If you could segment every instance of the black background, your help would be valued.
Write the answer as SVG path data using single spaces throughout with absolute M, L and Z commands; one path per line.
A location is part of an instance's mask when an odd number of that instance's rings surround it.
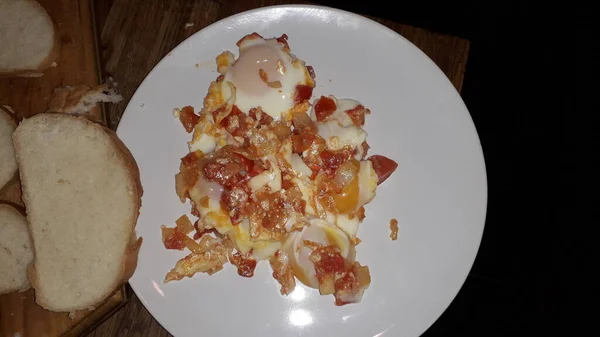
M 580 210 L 589 198 L 582 195 L 590 187 L 576 182 L 583 176 L 581 155 L 598 158 L 598 146 L 591 152 L 584 152 L 598 133 L 584 118 L 600 111 L 588 105 L 600 87 L 592 81 L 592 66 L 598 62 L 591 52 L 600 40 L 592 31 L 598 30 L 594 12 L 575 3 L 526 2 L 452 1 L 391 2 L 386 5 L 379 1 L 355 3 L 329 0 L 321 4 L 382 18 L 468 39 L 471 43 L 462 95 L 476 126 L 485 156 L 488 181 L 488 208 L 484 234 L 479 252 L 470 274 L 460 292 L 450 306 L 423 336 L 582 336 L 597 335 L 591 330 L 584 330 L 585 321 L 575 301 L 580 271 L 586 268 L 579 258 L 587 248 L 575 239 L 600 221 L 585 218 Z

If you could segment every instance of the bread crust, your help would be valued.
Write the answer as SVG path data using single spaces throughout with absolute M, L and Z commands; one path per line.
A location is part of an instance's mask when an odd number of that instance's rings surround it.
M 0 209 L 5 209 L 10 212 L 12 212 L 19 215 L 23 217 L 27 217 L 24 210 L 21 206 L 3 201 L 0 201 Z M 31 282 L 28 283 L 30 284 L 25 284 L 24 286 L 19 288 L 7 289 L 4 291 L 0 291 L 0 295 L 1 295 L 18 291 L 20 292 L 28 290 L 31 286 Z M 29 266 L 29 265 L 28 265 L 27 270 L 28 272 Z
M 5 106 L 0 104 L 0 116 L 3 120 L 5 117 L 8 122 L 16 128 L 18 123 L 17 122 L 16 114 L 14 112 L 9 106 Z M 8 186 L 10 182 L 14 180 L 17 175 L 18 168 L 17 170 L 16 166 L 13 173 L 12 171 L 12 175 L 8 180 L 4 180 L 4 178 L 0 178 L 0 191 L 6 186 Z
M 137 266 L 139 251 L 143 240 L 136 235 L 135 229 L 141 206 L 141 200 L 143 193 L 138 166 L 133 156 L 129 150 L 125 145 L 118 137 L 115 132 L 100 124 L 92 121 L 85 117 L 81 116 L 75 116 L 63 113 L 54 113 L 48 112 L 33 116 L 32 118 L 42 118 L 71 119 L 80 121 L 84 123 L 89 127 L 98 128 L 107 135 L 119 156 L 121 161 L 125 167 L 133 183 L 135 190 L 132 196 L 135 207 L 135 211 L 130 222 L 131 232 L 130 230 L 129 245 L 124 249 L 121 265 L 121 275 L 115 278 L 115 282 L 105 291 L 100 300 L 93 303 L 87 303 L 60 311 L 67 312 L 73 312 L 79 310 L 92 309 L 107 299 L 114 291 L 118 286 L 128 281 L 133 274 Z M 36 291 L 36 303 L 46 309 L 52 311 L 57 311 L 39 291 L 40 282 L 35 267 L 36 259 L 34 242 L 33 246 L 34 254 L 34 261 L 28 266 L 27 274 L 31 285 Z M 15 139 L 14 143 L 18 164 L 21 165 L 21 160 L 18 154 L 20 149 L 20 145 Z M 23 171 L 19 169 L 21 181 L 23 182 L 22 188 L 25 192 L 27 188 L 26 180 L 22 173 Z M 28 230 L 33 243 L 34 239 L 32 235 L 30 226 L 28 221 Z M 28 201 L 25 197 L 26 193 L 24 195 L 23 201 L 27 207 Z
M 58 26 L 54 22 L 46 10 L 40 4 L 33 0 L 24 0 L 43 11 L 50 22 L 51 23 L 54 43 L 52 48 L 48 54 L 36 69 L 18 69 L 12 70 L 0 69 L 0 78 L 19 77 L 40 77 L 44 75 L 43 71 L 53 66 L 54 62 L 58 59 L 60 52 L 60 46 L 61 48 Z

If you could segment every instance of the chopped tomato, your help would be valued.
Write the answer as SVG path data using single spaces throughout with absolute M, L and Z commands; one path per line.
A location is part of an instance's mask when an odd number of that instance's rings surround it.
M 329 175 L 329 176 L 333 176 L 338 168 L 346 161 L 352 157 L 352 152 L 348 150 L 343 150 L 334 152 L 326 150 L 321 153 L 320 156 L 323 162 L 322 167 L 325 173 Z
M 365 121 L 365 114 L 367 110 L 363 105 L 358 105 L 358 106 L 352 109 L 348 110 L 345 111 L 348 116 L 350 117 L 355 125 L 360 127 L 360 126 L 364 125 Z
M 373 168 L 376 173 L 378 177 L 378 185 L 382 183 L 395 171 L 398 166 L 398 164 L 393 160 L 381 155 L 374 155 L 368 158 L 372 163 Z
M 234 105 L 230 114 L 221 120 L 220 126 L 226 129 L 230 133 L 234 136 L 243 136 L 247 128 L 246 121 L 247 115 L 242 112 L 236 105 Z
M 252 168 L 248 171 L 248 173 L 250 177 L 254 177 L 265 171 L 265 169 L 260 161 L 256 160 L 258 161 L 254 161 Z
M 317 134 L 307 129 L 302 130 L 304 131 L 299 132 L 295 130 L 293 135 L 291 136 L 292 144 L 292 152 L 300 154 L 306 150 L 310 149 L 314 144 L 319 152 L 325 147 L 325 143 L 323 139 Z
M 247 158 L 241 154 L 236 152 L 233 152 L 234 160 L 235 161 L 239 162 L 242 166 L 244 171 L 249 172 L 251 171 L 254 165 L 254 161 L 251 160 Z
M 295 89 L 294 99 L 294 103 L 298 104 L 303 102 L 309 99 L 312 95 L 313 88 L 309 86 L 305 85 L 297 85 Z
M 310 261 L 314 264 L 316 276 L 320 284 L 323 283 L 323 279 L 327 276 L 344 271 L 344 260 L 340 253 L 339 247 L 330 245 L 331 246 L 321 246 L 315 247 L 309 257 Z
M 173 228 L 169 228 L 162 225 L 162 238 L 164 246 L 167 249 L 183 250 L 185 246 L 185 239 L 186 235 L 181 232 L 177 227 Z
M 182 158 L 181 159 L 182 164 L 187 167 L 190 167 L 203 157 L 204 155 L 200 150 L 196 150 L 198 151 L 191 152 Z
M 252 256 L 245 256 L 237 252 L 230 256 L 230 262 L 236 266 L 238 271 L 238 275 L 245 277 L 253 277 L 257 262 Z
M 252 108 L 249 112 L 249 116 L 255 120 L 261 125 L 269 125 L 273 120 L 273 118 L 269 115 L 261 110 L 260 113 L 257 113 L 258 109 L 254 108 Z
M 335 111 L 337 107 L 334 101 L 330 97 L 321 96 L 319 100 L 315 103 L 314 109 L 317 121 L 323 121 Z
M 185 106 L 181 111 L 179 117 L 180 121 L 184 127 L 186 131 L 186 132 L 191 133 L 198 122 L 199 118 L 199 116 L 194 113 L 194 111 L 193 107 L 189 106 Z

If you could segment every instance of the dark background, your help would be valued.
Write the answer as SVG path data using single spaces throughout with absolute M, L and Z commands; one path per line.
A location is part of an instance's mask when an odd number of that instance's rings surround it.
M 462 94 L 476 126 L 483 148 L 488 178 L 488 206 L 486 224 L 481 246 L 472 270 L 463 287 L 448 309 L 423 336 L 582 336 L 595 335 L 594 330 L 584 331 L 584 317 L 578 317 L 579 308 L 575 302 L 578 276 L 585 267 L 576 254 L 586 249 L 570 233 L 584 229 L 595 221 L 584 219 L 579 209 L 586 202 L 582 196 L 585 186 L 575 182 L 583 175 L 580 156 L 598 132 L 593 130 L 583 131 L 591 125 L 583 120 L 597 110 L 588 105 L 599 86 L 593 83 L 591 67 L 598 59 L 591 53 L 599 39 L 594 36 L 593 30 L 599 30 L 592 11 L 573 2 L 549 4 L 549 2 L 493 2 L 485 1 L 407 2 L 397 1 L 384 5 L 376 1 L 356 2 L 324 0 L 321 4 L 386 19 L 468 39 L 471 45 Z M 586 154 L 597 157 L 598 147 Z

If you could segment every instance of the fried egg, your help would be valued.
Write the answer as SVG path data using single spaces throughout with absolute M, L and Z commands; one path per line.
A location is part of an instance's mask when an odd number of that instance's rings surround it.
M 224 75 L 220 88 L 223 100 L 227 100 L 231 95 L 235 94 L 235 105 L 243 112 L 248 113 L 250 109 L 259 107 L 272 117 L 277 119 L 284 113 L 295 106 L 294 97 L 297 85 L 306 85 L 314 87 L 314 82 L 303 62 L 297 59 L 291 54 L 284 38 L 274 39 L 265 39 L 256 33 L 247 36 L 238 42 L 239 50 L 239 57 L 231 64 L 227 66 L 231 59 L 221 59 L 219 71 Z M 233 93 L 228 83 L 233 84 L 236 93 Z
M 319 289 L 319 284 L 315 272 L 314 264 L 309 259 L 312 250 L 304 245 L 305 240 L 314 242 L 325 246 L 330 245 L 338 246 L 341 255 L 348 264 L 353 263 L 355 256 L 355 250 L 347 235 L 337 227 L 321 219 L 311 219 L 309 225 L 304 226 L 301 232 L 294 232 L 289 235 L 282 249 L 286 251 L 291 266 L 295 275 L 301 282 L 310 287 Z

